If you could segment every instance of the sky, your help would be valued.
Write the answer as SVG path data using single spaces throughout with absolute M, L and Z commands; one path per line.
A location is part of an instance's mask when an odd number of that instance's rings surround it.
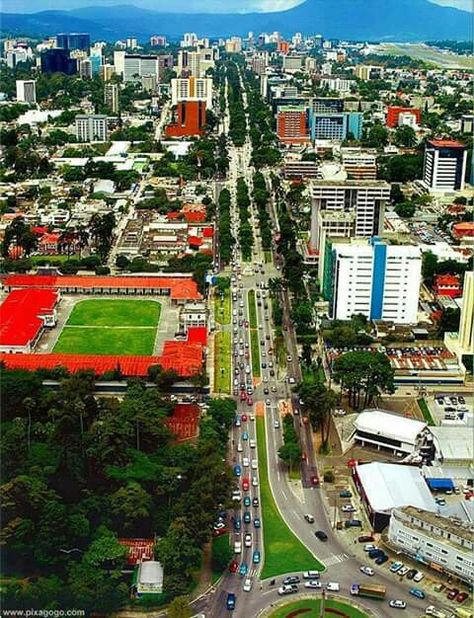
M 288 9 L 300 4 L 305 0 L 1 0 L 1 10 L 5 12 L 30 13 L 45 10 L 65 10 L 79 8 L 87 6 L 109 6 L 129 4 L 158 11 L 187 13 L 194 12 L 270 12 Z M 450 6 L 468 11 L 472 10 L 472 0 L 429 0 L 441 5 Z

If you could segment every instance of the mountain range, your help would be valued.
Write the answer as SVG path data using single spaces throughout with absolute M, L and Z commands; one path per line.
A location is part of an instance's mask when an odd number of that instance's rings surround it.
M 171 38 L 180 37 L 185 31 L 193 31 L 202 36 L 221 37 L 232 35 L 245 35 L 250 31 L 256 33 L 278 31 L 286 35 L 298 32 L 305 34 L 321 33 L 328 38 L 375 41 L 417 41 L 435 39 L 472 40 L 472 15 L 464 11 L 434 4 L 426 0 L 308 0 L 290 10 L 268 13 L 205 14 L 161 13 L 129 5 L 105 7 L 88 7 L 66 11 L 46 11 L 25 14 L 15 13 L 0 13 L 1 32 L 14 34 L 49 35 L 59 32 L 89 32 L 92 38 L 111 41 L 130 36 L 144 40 L 153 34 L 163 34 Z

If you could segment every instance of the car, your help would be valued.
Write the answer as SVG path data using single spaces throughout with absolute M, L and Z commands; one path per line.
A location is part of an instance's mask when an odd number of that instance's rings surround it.
M 253 439 L 252 438 L 249 442 L 249 445 L 251 449 L 257 448 L 256 447 L 256 441 Z
M 319 477 L 316 475 L 312 475 L 310 478 L 310 482 L 312 486 L 319 486 Z
M 251 469 L 255 470 L 258 469 L 258 460 L 256 459 L 252 459 L 251 462 Z
M 432 605 L 429 605 L 425 610 L 425 614 L 428 615 L 434 616 L 436 618 L 447 618 L 446 614 Z
M 339 497 L 344 498 L 352 498 L 352 492 L 346 489 L 341 491 L 340 490 Z
M 279 588 L 278 589 L 278 595 L 282 596 L 291 594 L 299 592 L 298 591 L 298 586 L 295 584 L 290 584 L 288 585 L 283 585 Z
M 390 565 L 390 572 L 395 573 L 397 572 L 404 566 L 403 563 L 396 561 Z
M 400 600 L 396 599 L 398 600 L 393 600 L 389 601 L 389 606 L 392 608 L 401 609 L 405 609 L 406 607 L 406 602 L 402 600 Z
M 412 580 L 416 574 L 416 569 L 409 569 L 409 570 L 406 575 L 406 577 L 408 580 Z
M 255 550 L 253 553 L 252 558 L 252 562 L 255 564 L 259 564 L 261 560 L 261 555 L 259 550 Z
M 287 362 L 290 362 L 288 363 L 292 362 L 293 358 L 292 360 L 292 356 L 288 355 L 286 358 Z
M 389 558 L 386 554 L 382 554 L 382 555 L 377 557 L 375 560 L 375 564 L 380 565 L 382 565 L 389 560 Z
M 252 500 L 252 506 L 256 508 L 259 506 L 259 501 L 258 497 L 254 497 Z
M 358 542 L 362 543 L 366 543 L 374 541 L 374 537 L 371 535 L 362 535 L 358 537 Z
M 413 578 L 413 581 L 417 582 L 417 583 L 421 581 L 424 577 L 424 574 L 422 572 L 418 571 Z
M 254 518 L 254 527 L 256 528 L 260 528 L 261 526 L 261 522 L 259 518 Z
M 466 592 L 462 591 L 457 595 L 455 599 L 458 603 L 462 603 L 468 598 L 469 594 Z
M 371 576 L 373 576 L 375 572 L 374 569 L 368 566 L 361 566 L 360 569 L 360 571 L 366 575 Z
M 242 460 L 242 463 L 243 467 L 248 467 L 250 463 L 248 458 L 246 457 L 245 456 Z
M 283 585 L 296 584 L 300 583 L 300 577 L 296 575 L 291 575 L 285 577 L 282 582 Z
M 246 578 L 243 585 L 243 591 L 248 592 L 250 592 L 252 588 L 252 581 L 250 578 Z
M 379 548 L 375 545 L 370 543 L 365 545 L 364 546 L 364 550 L 365 552 L 369 552 L 375 549 L 377 549 Z
M 241 491 L 239 490 L 234 490 L 232 493 L 232 500 L 235 501 L 241 501 L 242 497 Z
M 245 576 L 248 572 L 248 566 L 246 563 L 242 563 L 240 566 L 239 573 L 241 576 Z
M 328 540 L 328 536 L 327 535 L 324 531 L 320 530 L 318 530 L 314 533 L 317 539 L 323 542 L 325 542 Z
M 343 505 L 341 509 L 342 512 L 347 513 L 355 512 L 356 510 L 356 509 L 353 505 L 349 504 L 347 505 Z
M 265 403 L 267 406 L 271 406 L 271 401 L 268 397 L 265 401 Z
M 236 464 L 233 469 L 235 477 L 236 476 L 240 476 L 242 471 L 240 465 Z
M 243 447 L 241 443 L 239 442 L 237 446 L 237 452 L 241 452 L 243 451 Z
M 248 507 L 249 506 L 251 505 L 251 500 L 250 496 L 245 496 L 243 502 L 244 506 Z
M 258 485 L 258 478 L 255 476 L 253 476 L 252 479 L 252 485 L 253 487 L 257 487 Z
M 242 422 L 246 422 L 248 419 L 247 415 L 246 414 L 242 414 L 241 417 Z
M 234 425 L 237 427 L 241 426 L 241 418 L 240 416 L 236 416 L 234 420 Z M 245 399 L 245 395 L 244 393 L 244 397 Z
M 249 437 L 249 436 L 248 432 L 243 432 L 242 435 L 242 440 L 244 441 L 248 441 Z
M 239 532 L 241 529 L 241 518 L 239 514 L 235 515 L 233 524 L 234 530 L 235 532 Z
M 274 423 L 274 427 L 275 429 L 279 429 L 280 427 L 280 422 L 277 420 L 275 420 Z
M 304 587 L 310 589 L 318 589 L 322 587 L 322 585 L 320 581 L 316 580 L 305 581 Z
M 235 609 L 236 605 L 236 595 L 233 593 L 228 592 L 226 599 L 226 606 L 227 610 L 232 611 Z
M 462 396 L 458 396 L 458 400 L 461 405 L 465 405 L 466 403 L 465 398 Z
M 409 567 L 405 566 L 398 571 L 398 575 L 402 577 L 406 575 L 409 571 L 410 570 Z
M 446 505 L 446 501 L 445 499 L 440 497 L 436 497 L 435 500 L 436 504 L 440 506 L 444 506 Z
M 252 534 L 250 533 L 246 533 L 244 539 L 244 543 L 245 547 L 251 547 L 252 543 Z
M 230 564 L 229 565 L 229 572 L 233 574 L 236 573 L 239 567 L 239 564 L 237 560 L 232 560 Z
M 311 514 L 306 514 L 305 513 L 304 518 L 307 522 L 311 524 L 314 523 L 315 519 L 314 518 Z
M 450 600 L 454 600 L 460 592 L 459 589 L 455 588 L 451 589 L 450 589 L 447 594 L 447 598 Z
M 375 549 L 370 550 L 367 552 L 370 559 L 374 559 L 384 554 L 383 550 L 379 548 L 375 548 Z
M 362 523 L 361 520 L 355 519 L 350 519 L 346 521 L 345 521 L 344 525 L 346 528 L 355 527 L 362 527 Z
M 244 523 L 248 524 L 251 523 L 251 515 L 249 511 L 245 511 L 243 517 L 243 519 Z
M 244 477 L 242 480 L 242 487 L 243 491 L 248 491 L 250 486 L 249 478 L 248 477 Z
M 234 553 L 237 554 L 241 554 L 242 548 L 242 546 L 241 541 L 238 540 L 234 542 Z
M 268 387 L 265 387 L 263 390 L 264 394 L 266 395 L 270 394 L 268 393 L 270 392 Z
M 328 591 L 335 592 L 339 592 L 340 590 L 340 584 L 337 582 L 328 582 L 326 586 L 326 588 Z
M 409 593 L 419 599 L 423 599 L 425 598 L 425 594 L 421 589 L 417 588 L 411 588 L 409 591 Z
M 221 530 L 225 528 L 226 526 L 225 522 L 221 521 L 219 521 L 214 524 L 213 528 L 216 532 L 216 530 Z
M 320 577 L 320 573 L 318 571 L 310 570 L 309 571 L 303 572 L 303 579 L 308 579 L 312 580 L 321 578 Z

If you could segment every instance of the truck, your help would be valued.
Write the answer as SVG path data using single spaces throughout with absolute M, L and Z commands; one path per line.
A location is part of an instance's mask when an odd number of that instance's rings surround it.
M 385 599 L 386 590 L 385 586 L 376 584 L 360 584 L 354 583 L 351 587 L 351 595 L 370 598 L 375 599 Z

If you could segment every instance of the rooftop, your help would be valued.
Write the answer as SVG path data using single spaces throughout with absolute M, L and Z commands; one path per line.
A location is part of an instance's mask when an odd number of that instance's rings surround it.
M 426 427 L 426 423 L 414 420 L 387 412 L 380 410 L 366 410 L 359 414 L 353 424 L 357 430 L 377 435 L 382 435 L 389 438 L 411 444 L 415 443 L 418 436 Z
M 428 429 L 433 436 L 436 444 L 443 460 L 464 460 L 468 462 L 472 462 L 474 458 L 473 433 L 473 427 L 460 426 L 433 426 Z
M 468 539 L 472 542 L 474 539 L 474 525 L 468 523 L 463 525 L 457 520 L 451 517 L 446 517 L 435 512 L 427 511 L 421 508 L 417 508 L 410 505 L 401 509 L 401 511 L 407 515 L 424 521 L 436 527 L 445 530 L 455 536 Z
M 42 315 L 51 314 L 58 300 L 58 292 L 53 289 L 33 289 L 14 290 L 10 292 L 0 307 L 0 346 L 25 346 L 35 339 L 43 325 Z
M 429 144 L 437 148 L 466 148 L 465 144 L 456 140 L 452 140 L 446 139 L 445 140 L 439 139 L 432 139 L 427 141 Z

